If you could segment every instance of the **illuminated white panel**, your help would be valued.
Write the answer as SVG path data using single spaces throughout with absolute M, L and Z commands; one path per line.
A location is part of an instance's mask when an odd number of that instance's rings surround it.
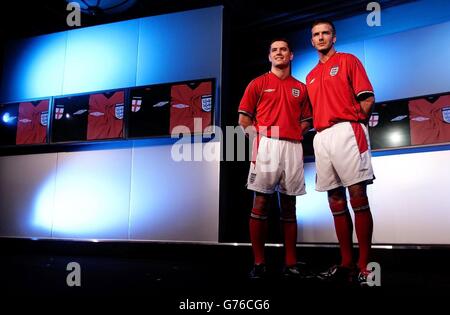
M 65 57 L 67 32 L 62 32 L 18 41 L 10 43 L 6 50 L 1 93 L 1 99 L 4 101 L 19 101 L 30 98 L 37 98 L 61 94 L 62 87 Z
M 374 241 L 380 243 L 406 243 L 429 244 L 450 244 L 449 228 L 450 224 L 450 205 L 449 198 L 450 176 L 450 151 L 431 152 L 384 156 L 373 158 L 373 165 L 377 179 L 372 188 L 371 206 L 374 214 Z
M 117 149 L 111 150 L 59 153 L 55 197 L 55 205 L 53 229 L 53 237 L 75 238 L 106 239 L 128 239 L 129 200 L 131 149 Z
M 32 155 L 10 156 L 0 157 L 0 236 L 31 237 L 51 237 L 51 232 L 54 194 L 55 188 L 56 162 L 56 154 L 36 154 Z
M 450 91 L 450 52 L 449 38 L 450 28 L 450 22 L 440 24 L 369 40 L 365 41 L 366 59 L 366 68 L 375 90 L 378 101 L 392 100 Z M 438 51 L 439 58 L 435 57 Z
M 74 30 L 68 33 L 67 46 L 67 53 L 64 74 L 64 83 L 63 94 L 71 94 L 92 91 L 127 87 L 136 85 L 136 69 L 139 25 L 139 20 L 127 21 Z
M 327 193 L 323 192 L 317 192 L 315 189 L 315 180 L 316 172 L 314 163 L 305 163 L 305 179 L 307 194 L 302 196 L 298 196 L 296 205 L 297 209 L 298 227 L 298 242 L 337 242 L 337 239 L 335 235 L 332 215 L 329 208 L 327 198 Z
M 131 193 L 130 234 L 130 239 L 163 240 L 190 241 L 205 241 L 218 242 L 219 206 L 219 163 L 220 145 L 217 141 L 206 144 L 196 144 L 191 153 L 192 158 L 201 157 L 204 151 L 212 152 L 209 156 L 214 157 L 215 161 L 186 161 L 176 162 L 171 158 L 172 145 L 156 146 L 143 146 L 134 148 Z
M 137 85 L 179 81 L 210 77 L 220 78 L 222 42 L 222 7 L 208 8 L 145 18 L 140 21 Z

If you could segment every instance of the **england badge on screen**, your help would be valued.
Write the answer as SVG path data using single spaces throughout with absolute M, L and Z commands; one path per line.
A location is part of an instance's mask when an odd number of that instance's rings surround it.
M 443 121 L 447 123 L 450 123 L 450 106 L 448 107 L 446 107 L 442 108 L 442 113 Z
M 379 119 L 379 114 L 375 112 L 373 112 L 369 120 L 369 127 L 374 127 L 378 125 Z
M 203 95 L 201 98 L 201 100 L 202 110 L 206 112 L 210 112 L 212 107 L 212 95 Z
M 132 100 L 131 108 L 132 112 L 137 112 L 141 109 L 142 103 L 142 98 L 140 97 L 133 97 Z
M 292 95 L 297 98 L 298 97 L 300 96 L 300 90 L 295 88 L 292 88 Z
M 55 112 L 55 119 L 58 120 L 62 118 L 64 113 L 64 106 L 60 105 L 56 105 Z
M 338 73 L 339 69 L 339 66 L 333 66 L 330 71 L 330 75 L 333 76 L 334 76 Z
M 41 112 L 40 115 L 40 121 L 41 125 L 46 126 L 48 125 L 48 111 L 44 111 L 46 112 Z
M 115 107 L 115 117 L 118 119 L 123 119 L 124 108 L 124 104 L 122 103 L 118 104 L 116 104 Z

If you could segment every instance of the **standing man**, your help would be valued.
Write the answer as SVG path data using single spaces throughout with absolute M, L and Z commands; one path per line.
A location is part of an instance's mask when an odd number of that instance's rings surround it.
M 319 278 L 325 280 L 350 281 L 354 280 L 354 275 L 358 274 L 358 282 L 366 284 L 368 275 L 367 266 L 369 259 L 373 227 L 373 222 L 366 191 L 367 184 L 371 184 L 374 178 L 372 167 L 368 133 L 364 124 L 370 116 L 374 100 L 374 94 L 373 89 L 362 64 L 356 57 L 350 54 L 336 52 L 334 45 L 336 41 L 336 32 L 332 21 L 321 20 L 312 24 L 312 45 L 318 51 L 319 63 L 307 76 L 307 89 L 312 105 L 314 126 L 317 131 L 314 141 L 314 147 L 317 171 L 316 190 L 321 191 L 327 191 L 329 205 L 334 218 L 334 223 L 337 237 L 339 242 L 341 255 L 341 263 L 320 274 Z M 353 224 L 347 205 L 346 186 L 349 190 L 350 203 L 354 212 L 356 233 L 359 245 L 359 257 L 356 268 L 353 261 L 353 246 L 352 242 Z
M 250 216 L 250 236 L 254 257 L 254 266 L 250 274 L 250 278 L 262 278 L 266 273 L 264 249 L 267 232 L 267 221 L 270 199 L 275 191 L 279 192 L 281 215 L 283 226 L 285 254 L 285 264 L 284 275 L 289 276 L 301 276 L 302 272 L 297 266 L 296 251 L 297 231 L 296 208 L 296 196 L 305 194 L 302 145 L 303 133 L 309 129 L 310 124 L 307 120 L 311 118 L 311 109 L 305 85 L 290 75 L 293 53 L 286 39 L 276 39 L 271 42 L 268 58 L 271 63 L 271 70 L 251 81 L 247 87 L 239 106 L 239 123 L 247 135 L 252 134 L 256 130 L 256 136 L 253 140 L 253 154 L 248 179 L 247 187 L 255 192 L 252 210 Z

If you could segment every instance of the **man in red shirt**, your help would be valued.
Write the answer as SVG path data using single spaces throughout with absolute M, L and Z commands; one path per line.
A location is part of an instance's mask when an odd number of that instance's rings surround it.
M 301 141 L 303 137 L 303 133 L 309 129 L 310 124 L 307 120 L 311 118 L 311 110 L 305 85 L 290 75 L 291 70 L 290 65 L 293 54 L 286 39 L 277 39 L 271 42 L 268 59 L 271 63 L 271 71 L 258 77 L 249 83 L 239 106 L 239 123 L 248 135 L 256 132 L 257 136 L 253 140 L 253 155 L 247 185 L 248 189 L 255 191 L 253 206 L 250 217 L 250 235 L 254 256 L 254 266 L 250 274 L 250 278 L 259 278 L 264 276 L 266 271 L 265 264 L 264 248 L 267 231 L 267 219 L 271 195 L 278 190 L 280 199 L 281 217 L 283 224 L 285 252 L 285 276 L 300 276 L 305 274 L 298 269 L 296 255 L 297 228 L 296 213 L 296 196 L 305 194 L 305 189 L 303 169 L 303 151 Z
M 319 278 L 326 280 L 337 280 L 352 281 L 357 273 L 359 283 L 363 285 L 367 283 L 369 255 L 373 228 L 373 222 L 365 186 L 373 181 L 374 177 L 372 168 L 368 132 L 364 124 L 370 116 L 374 101 L 374 94 L 373 89 L 362 64 L 356 57 L 350 54 L 336 52 L 334 45 L 336 41 L 336 34 L 334 25 L 331 21 L 322 20 L 314 23 L 312 27 L 312 45 L 318 52 L 320 60 L 316 67 L 307 75 L 306 81 L 308 93 L 312 105 L 314 126 L 317 131 L 314 141 L 317 174 L 316 183 L 316 191 L 327 191 L 329 204 L 334 218 L 334 223 L 342 258 L 341 263 L 320 274 Z M 351 205 L 355 215 L 355 228 L 359 246 L 359 260 L 355 268 L 352 255 L 353 247 L 352 241 L 353 223 L 347 205 L 346 186 L 349 192 Z

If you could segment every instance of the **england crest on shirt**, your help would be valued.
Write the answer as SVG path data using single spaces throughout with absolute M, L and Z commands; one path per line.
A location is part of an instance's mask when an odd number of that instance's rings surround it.
M 297 98 L 298 97 L 300 96 L 300 90 L 295 88 L 292 88 L 292 95 Z
M 444 122 L 449 123 L 450 123 L 450 105 L 449 107 L 445 107 L 441 109 L 442 113 L 442 117 Z
M 142 103 L 142 98 L 140 97 L 133 97 L 132 100 L 131 108 L 132 112 L 137 112 L 141 109 Z
M 379 119 L 379 114 L 375 112 L 373 112 L 369 120 L 369 127 L 374 127 L 378 125 Z
M 118 103 L 120 104 L 115 104 L 115 117 L 118 119 L 123 119 L 124 108 L 124 104 L 122 103 Z
M 44 111 L 46 112 L 41 112 L 40 115 L 40 121 L 41 125 L 46 126 L 48 125 L 48 111 Z
M 206 112 L 210 112 L 212 107 L 212 95 L 205 95 L 201 96 L 201 102 L 202 110 Z
M 339 66 L 333 66 L 330 70 L 330 74 L 331 76 L 335 76 L 338 72 L 339 70 Z
M 55 119 L 58 120 L 62 118 L 64 113 L 64 106 L 60 105 L 57 105 L 55 109 Z

